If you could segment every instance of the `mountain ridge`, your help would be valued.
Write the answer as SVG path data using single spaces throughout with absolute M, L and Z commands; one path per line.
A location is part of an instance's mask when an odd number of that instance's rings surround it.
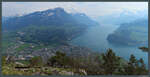
M 67 24 L 71 24 L 83 26 L 95 25 L 99 25 L 89 17 L 85 15 L 84 16 L 84 17 L 78 15 L 78 17 L 79 17 L 81 18 L 77 18 L 71 14 L 68 13 L 62 8 L 57 7 L 59 8 L 44 10 L 46 11 L 41 11 L 35 12 L 25 15 L 17 17 L 12 18 L 4 22 L 2 22 L 2 25 L 4 25 L 3 27 L 4 31 L 6 29 L 15 29 L 31 25 L 41 25 L 39 26 L 43 25 L 46 26 L 50 25 L 59 26 Z M 81 22 L 80 19 L 87 21 L 85 22 Z M 92 23 L 94 24 L 86 24 L 87 22 Z M 14 26 L 11 26 L 12 25 Z
M 148 43 L 148 19 L 138 19 L 129 23 L 125 23 L 121 24 L 119 28 L 114 31 L 113 33 L 108 35 L 107 39 L 110 43 L 120 45 L 127 45 L 134 46 L 143 45 L 147 45 Z

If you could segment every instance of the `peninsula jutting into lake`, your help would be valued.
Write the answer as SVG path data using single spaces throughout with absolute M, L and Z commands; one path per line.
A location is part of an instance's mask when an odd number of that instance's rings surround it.
M 96 2 L 65 2 L 67 3 L 59 2 L 49 2 L 45 3 L 37 2 L 22 2 L 23 6 L 19 4 L 20 2 L 3 2 L 2 26 L 2 75 L 41 75 L 45 76 L 50 75 L 62 75 L 60 76 L 69 75 L 148 75 L 148 38 L 148 6 L 146 2 L 140 3 L 135 2 L 127 4 L 125 3 L 112 2 L 108 3 Z M 110 7 L 101 6 L 105 4 Z M 119 6 L 124 4 L 124 7 Z M 138 5 L 145 5 L 141 7 Z M 30 8 L 26 9 L 30 6 Z M 140 9 L 133 9 L 138 8 Z

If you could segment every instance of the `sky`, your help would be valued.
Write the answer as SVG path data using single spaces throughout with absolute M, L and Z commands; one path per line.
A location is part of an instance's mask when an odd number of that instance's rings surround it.
M 119 14 L 125 11 L 127 11 L 135 13 L 138 11 L 148 10 L 148 2 L 2 2 L 2 16 L 13 16 L 20 15 L 18 16 L 30 13 L 37 11 L 43 11 L 48 9 L 52 9 L 57 7 L 61 7 L 65 9 L 68 13 L 84 13 L 91 17 L 104 16 L 114 14 Z

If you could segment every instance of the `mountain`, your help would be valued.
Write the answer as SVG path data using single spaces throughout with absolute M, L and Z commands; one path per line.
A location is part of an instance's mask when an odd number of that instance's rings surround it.
M 10 18 L 7 20 L 3 22 L 2 21 L 3 27 L 3 39 L 7 41 L 6 38 L 12 41 L 14 41 L 13 37 L 14 38 L 22 42 L 32 43 L 39 44 L 43 44 L 50 45 L 55 44 L 60 45 L 68 45 L 68 41 L 73 40 L 71 39 L 75 38 L 85 32 L 88 27 L 98 25 L 98 23 L 94 21 L 89 17 L 84 14 L 77 13 L 75 14 L 70 14 L 66 12 L 63 8 L 56 8 L 54 9 L 49 9 L 44 11 L 40 11 L 28 14 L 27 15 Z
M 134 21 L 138 19 L 148 18 L 148 10 L 144 10 L 135 12 L 132 12 L 125 10 L 119 14 L 117 13 L 109 14 L 111 15 L 101 16 L 97 17 L 96 20 L 97 21 L 101 23 L 108 23 L 108 22 L 112 24 L 115 24 L 120 25 L 122 23 L 128 23 L 132 21 Z
M 95 21 L 94 21 L 89 17 L 83 13 L 76 13 L 71 15 L 79 22 L 87 25 L 94 26 L 99 25 L 99 23 Z
M 86 16 L 82 16 L 84 17 L 77 15 L 79 14 L 73 15 L 68 13 L 62 8 L 54 8 L 56 9 L 51 9 L 44 11 L 40 11 L 29 14 L 23 16 L 17 17 L 15 17 L 6 21 L 7 22 L 3 22 L 4 28 L 4 29 L 8 30 L 12 30 L 21 28 L 33 25 L 36 26 L 60 26 L 72 24 L 77 26 L 81 26 L 85 25 L 83 26 L 92 25 L 90 24 L 85 24 L 85 23 L 89 22 L 87 23 L 94 23 L 92 22 L 96 23 L 95 22 L 85 15 Z M 87 22 L 83 21 L 83 24 L 81 20 L 87 20 L 85 21 Z
M 110 43 L 114 44 L 123 45 L 128 45 L 133 46 L 146 45 L 147 47 L 148 43 L 148 19 L 139 19 L 134 21 L 133 21 L 129 23 L 125 23 L 121 24 L 119 28 L 112 33 L 113 34 L 108 35 L 107 39 Z
M 87 28 L 90 27 L 98 25 L 97 22 L 94 21 L 89 17 L 84 14 L 77 13 L 75 14 L 71 14 L 67 13 L 64 9 L 60 8 L 56 8 L 54 9 L 50 9 L 45 11 L 41 11 L 28 14 L 27 15 L 10 18 L 8 20 L 4 21 L 3 22 L 3 35 L 2 40 L 3 46 L 2 44 L 3 50 L 2 54 L 12 54 L 16 56 L 22 55 L 25 56 L 27 55 L 40 56 L 45 60 L 52 56 L 52 54 L 56 52 L 57 51 L 64 52 L 69 55 L 72 56 L 85 56 L 90 54 L 94 52 L 88 48 L 86 48 L 75 46 L 70 45 L 69 41 L 79 36 L 85 32 L 86 32 Z

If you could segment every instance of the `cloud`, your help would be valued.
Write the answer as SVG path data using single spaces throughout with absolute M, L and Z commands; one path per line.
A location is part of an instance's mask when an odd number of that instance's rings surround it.
M 2 15 L 5 16 L 9 16 L 20 15 L 34 12 L 35 11 L 40 11 L 54 8 L 59 7 L 60 7 L 64 8 L 67 12 L 72 13 L 78 12 L 82 13 L 86 13 L 88 15 L 92 17 L 107 15 L 114 14 L 119 14 L 125 10 L 132 12 L 135 12 L 136 14 L 137 11 L 144 10 L 148 11 L 148 2 L 3 2 L 2 5 Z

